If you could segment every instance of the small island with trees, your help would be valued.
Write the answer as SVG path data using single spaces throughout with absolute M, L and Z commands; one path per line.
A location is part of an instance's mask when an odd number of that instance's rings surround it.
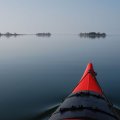
M 51 35 L 51 33 L 36 33 L 36 36 L 41 37 L 50 37 Z
M 94 38 L 92 39 L 97 38 L 105 38 L 106 37 L 106 33 L 104 33 L 96 32 L 98 33 L 94 32 L 91 32 L 87 33 L 82 33 L 78 34 L 81 36 L 79 37 L 83 37 Z
M 10 37 L 14 36 L 15 37 L 22 35 L 26 35 L 24 34 L 20 34 L 7 32 L 5 33 L 0 33 L 0 37 L 4 36 L 9 38 Z
M 35 35 L 39 37 L 50 37 L 51 35 L 51 33 L 47 32 L 49 33 L 44 33 L 43 31 L 43 33 L 29 34 L 23 34 L 13 33 L 7 32 L 5 33 L 0 33 L 0 37 L 5 37 L 9 38 L 10 37 L 15 37 L 25 35 Z

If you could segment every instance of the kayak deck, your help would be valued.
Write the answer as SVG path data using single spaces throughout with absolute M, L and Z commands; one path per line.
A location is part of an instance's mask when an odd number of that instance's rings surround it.
M 112 104 L 107 98 L 104 94 L 98 82 L 97 83 L 96 74 L 94 71 L 92 63 L 89 63 L 80 81 L 73 91 L 72 92 L 58 108 L 52 115 L 49 120 L 119 120 L 119 118 L 117 114 L 113 109 L 113 105 Z

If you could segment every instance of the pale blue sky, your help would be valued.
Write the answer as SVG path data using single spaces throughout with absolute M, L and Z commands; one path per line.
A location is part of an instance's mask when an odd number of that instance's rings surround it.
M 97 31 L 116 34 L 120 33 L 120 0 L 0 0 L 0 16 L 1 14 L 0 21 L 0 32 L 5 32 L 10 31 L 8 32 L 28 33 L 44 32 L 59 33 L 77 33 L 82 32 Z

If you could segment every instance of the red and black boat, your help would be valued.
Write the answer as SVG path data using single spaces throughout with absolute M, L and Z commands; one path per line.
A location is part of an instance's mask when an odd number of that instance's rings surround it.
M 107 98 L 103 92 L 101 88 L 96 79 L 96 73 L 95 73 L 93 68 L 92 63 L 89 63 L 79 83 L 78 84 L 72 92 L 58 108 L 52 115 L 49 120 L 119 120 L 119 117 L 115 110 L 113 109 L 113 105 Z

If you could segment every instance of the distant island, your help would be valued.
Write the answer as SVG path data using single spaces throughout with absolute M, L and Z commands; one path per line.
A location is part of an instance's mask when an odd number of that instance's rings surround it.
M 35 34 L 39 37 L 50 37 L 51 35 L 51 33 L 37 33 Z
M 23 35 L 35 35 L 39 37 L 50 37 L 51 35 L 52 34 L 48 32 L 44 33 L 46 32 L 41 33 L 31 34 L 23 34 L 13 33 L 8 32 L 4 33 L 0 33 L 0 37 L 4 36 L 10 38 L 8 37 L 13 37 L 11 36 L 15 37 Z M 97 38 L 105 38 L 106 37 L 106 33 L 95 32 L 91 32 L 85 33 L 87 32 L 83 33 L 82 32 L 78 35 L 81 37 L 83 37 L 87 38 L 85 37 L 94 39 Z
M 94 38 L 92 39 L 97 38 L 105 38 L 106 37 L 106 33 L 104 33 L 96 32 L 98 33 L 94 32 L 91 32 L 87 33 L 80 33 L 80 35 L 79 33 L 80 37 L 85 37 Z
M 4 36 L 8 38 L 11 37 L 15 37 L 23 35 L 35 35 L 39 37 L 50 37 L 51 35 L 51 33 L 42 33 L 30 34 L 23 34 L 13 33 L 8 32 L 4 33 L 0 33 L 0 37 L 3 37 Z
M 14 36 L 14 37 L 22 35 L 26 35 L 24 34 L 20 34 L 7 32 L 8 33 L 0 33 L 0 37 L 5 36 L 5 37 L 9 37 Z

